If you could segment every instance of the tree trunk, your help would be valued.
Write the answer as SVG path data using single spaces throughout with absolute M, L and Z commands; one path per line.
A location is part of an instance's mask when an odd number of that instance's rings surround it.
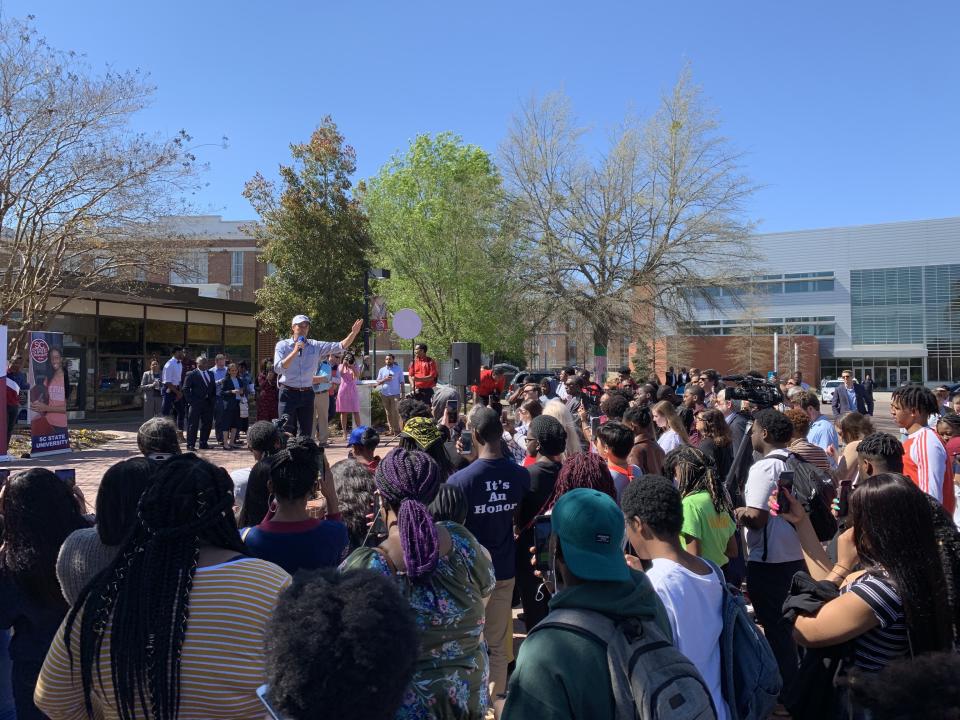
M 605 382 L 607 373 L 607 347 L 609 342 L 610 330 L 606 322 L 601 321 L 594 323 L 593 335 L 594 347 L 594 380 L 602 386 Z

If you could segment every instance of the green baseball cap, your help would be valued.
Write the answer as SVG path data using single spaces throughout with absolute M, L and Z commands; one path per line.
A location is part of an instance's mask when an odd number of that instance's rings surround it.
M 552 512 L 552 529 L 558 538 L 565 563 L 577 578 L 596 581 L 623 581 L 629 577 L 629 570 L 624 559 L 623 544 L 625 525 L 623 513 L 611 497 L 599 491 L 585 488 L 578 488 L 565 493 L 556 503 Z

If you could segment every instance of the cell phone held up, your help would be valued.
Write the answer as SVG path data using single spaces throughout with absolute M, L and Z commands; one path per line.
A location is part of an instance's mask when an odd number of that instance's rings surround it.
M 54 471 L 57 477 L 66 483 L 71 488 L 76 485 L 76 469 L 72 468 L 61 468 Z
M 534 529 L 535 568 L 543 573 L 551 570 L 550 565 L 550 548 L 549 543 L 552 532 L 552 523 L 550 515 L 541 515 L 535 518 L 533 529 Z
M 461 453 L 467 455 L 471 454 L 473 449 L 472 435 L 469 431 L 465 431 L 460 435 Z
M 780 514 L 789 512 L 790 508 L 790 501 L 786 491 L 792 492 L 794 479 L 794 471 L 782 471 L 779 475 L 777 483 L 778 487 L 777 502 Z
M 838 508 L 837 513 L 839 517 L 843 518 L 848 516 L 849 512 L 849 498 L 852 488 L 852 480 L 845 480 L 840 482 L 840 489 L 838 499 Z
M 458 421 L 458 409 L 459 401 L 456 399 L 451 399 L 446 401 L 446 408 L 447 422 L 451 424 L 456 424 Z
M 591 440 L 596 441 L 601 424 L 600 417 L 590 417 L 590 426 Z

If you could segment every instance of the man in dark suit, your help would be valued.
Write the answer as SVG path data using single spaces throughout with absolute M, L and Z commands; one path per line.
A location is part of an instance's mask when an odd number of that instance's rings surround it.
M 196 450 L 197 435 L 199 430 L 199 448 L 208 449 L 208 442 L 213 420 L 214 407 L 216 400 L 216 385 L 213 375 L 207 369 L 207 358 L 201 355 L 197 359 L 197 368 L 186 375 L 183 387 L 183 394 L 189 406 L 187 430 L 187 448 L 191 451 Z
M 677 384 L 677 375 L 674 370 L 674 366 L 670 366 L 667 371 L 665 375 L 665 384 L 671 387 L 676 388 Z
M 867 409 L 866 394 L 862 386 L 856 383 L 851 370 L 845 370 L 840 374 L 844 384 L 836 388 L 833 397 L 832 404 L 834 416 L 838 417 L 849 412 L 856 412 L 866 415 Z
M 863 387 L 865 397 L 867 414 L 871 416 L 874 414 L 874 395 L 873 397 L 874 383 L 871 374 L 867 373 L 864 378 Z

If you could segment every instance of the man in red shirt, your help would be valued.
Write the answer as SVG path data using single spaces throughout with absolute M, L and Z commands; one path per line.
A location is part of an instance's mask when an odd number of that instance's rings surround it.
M 438 379 L 438 372 L 436 362 L 427 355 L 427 344 L 420 343 L 415 346 L 415 357 L 408 370 L 410 382 L 414 385 L 413 397 L 428 404 L 432 401 L 433 391 Z
M 485 367 L 481 369 L 479 383 L 470 387 L 478 403 L 488 407 L 492 402 L 497 405 L 505 388 L 505 375 L 502 368 L 489 368 Z

